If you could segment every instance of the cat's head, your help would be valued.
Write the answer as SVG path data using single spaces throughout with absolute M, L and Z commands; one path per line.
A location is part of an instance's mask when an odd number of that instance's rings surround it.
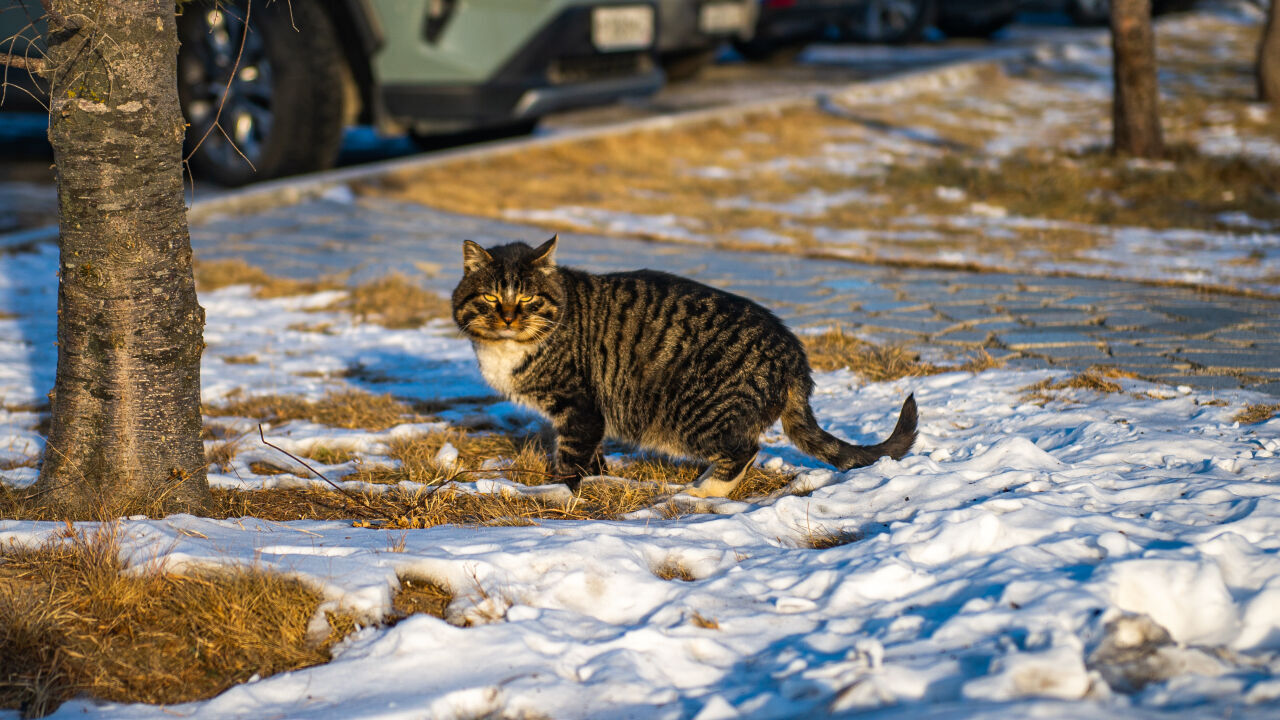
M 452 294 L 453 316 L 459 328 L 469 337 L 484 341 L 514 340 L 520 342 L 541 342 L 556 327 L 564 304 L 564 293 L 554 261 L 557 236 L 535 248 L 520 242 L 485 249 L 469 240 L 463 242 L 464 275 Z

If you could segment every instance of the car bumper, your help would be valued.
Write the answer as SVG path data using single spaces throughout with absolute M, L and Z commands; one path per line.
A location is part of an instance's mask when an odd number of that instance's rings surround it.
M 757 1 L 745 2 L 738 0 L 706 0 L 702 2 L 668 1 L 659 4 L 660 20 L 658 47 L 659 52 L 664 54 L 677 53 L 690 50 L 708 49 L 727 39 L 748 39 L 753 36 L 758 8 Z M 712 5 L 736 6 L 740 12 L 741 22 L 733 27 L 706 28 L 703 24 L 703 7 Z
M 565 10 L 529 41 L 495 73 L 482 83 L 390 83 L 382 86 L 382 103 L 387 115 L 398 124 L 424 133 L 445 132 L 497 126 L 535 119 L 550 112 L 583 106 L 607 104 L 625 97 L 652 94 L 662 85 L 663 77 L 655 62 L 653 39 L 648 47 L 619 51 L 602 51 L 593 45 L 592 6 L 574 6 Z
M 568 83 L 531 86 L 495 84 L 452 86 L 391 86 L 383 88 L 383 100 L 388 113 L 405 125 L 419 132 L 430 133 L 499 126 L 538 118 L 553 112 L 612 103 L 622 98 L 644 96 L 654 93 L 662 86 L 664 78 L 646 55 L 647 72 L 627 76 Z

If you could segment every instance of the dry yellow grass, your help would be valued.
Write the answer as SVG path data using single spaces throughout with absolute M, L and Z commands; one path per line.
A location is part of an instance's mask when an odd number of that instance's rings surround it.
M 873 382 L 889 381 L 909 376 L 922 376 L 955 371 L 978 372 L 999 367 L 1003 364 L 983 349 L 977 350 L 962 363 L 954 366 L 941 366 L 922 361 L 918 354 L 902 346 L 883 346 L 867 342 L 837 328 L 817 334 L 802 336 L 811 365 L 815 370 L 826 371 L 846 368 Z
M 433 319 L 449 317 L 452 311 L 449 300 L 422 288 L 402 273 L 392 273 L 349 289 L 347 296 L 324 309 L 348 312 L 360 321 L 376 323 L 392 329 L 416 328 Z M 251 285 L 257 298 L 267 298 L 311 294 L 323 291 L 347 289 L 344 276 L 328 276 L 310 280 L 296 280 L 274 276 L 241 260 L 196 262 L 195 273 L 198 290 L 206 292 L 233 285 Z M 327 333 L 332 327 L 327 324 L 310 325 L 298 323 L 289 329 Z M 252 356 L 233 356 L 224 358 L 227 363 L 252 363 L 258 360 Z
M 809 532 L 806 537 L 806 545 L 811 548 L 821 550 L 844 545 L 863 540 L 863 534 L 854 530 L 833 530 L 825 528 L 820 528 Z
M 1280 413 L 1280 404 L 1270 404 L 1256 403 L 1248 405 L 1233 417 L 1233 420 L 1242 424 L 1257 424 L 1268 420 Z
M 247 568 L 197 572 L 181 576 L 167 575 L 154 568 L 123 568 L 117 534 L 110 526 L 90 537 L 70 532 L 68 538 L 37 549 L 3 548 L 0 571 L 0 707 L 22 710 L 27 717 L 43 715 L 78 693 L 109 701 L 166 704 L 209 698 L 255 675 L 264 676 L 326 662 L 337 633 L 320 643 L 308 636 L 308 625 L 321 600 L 320 593 L 295 580 Z
M 242 260 L 199 261 L 195 263 L 194 273 L 198 291 L 207 292 L 234 285 L 249 285 L 255 288 L 254 295 L 259 298 L 270 298 L 309 294 L 330 290 L 339 290 L 345 287 L 340 277 L 327 277 L 311 280 L 296 280 L 272 276 L 260 268 L 250 265 Z
M 691 582 L 698 579 L 690 570 L 677 560 L 672 559 L 668 559 L 652 569 L 654 575 L 664 580 L 676 580 L 684 582 Z
M 402 274 L 394 273 L 353 288 L 348 296 L 329 308 L 349 312 L 361 321 L 372 322 L 394 330 L 420 327 L 431 320 L 451 317 L 451 304 L 449 300 L 424 289 Z
M 701 465 L 642 456 L 611 468 L 621 480 L 594 480 L 583 483 L 578 496 L 568 503 L 511 492 L 479 494 L 443 484 L 453 479 L 464 484 L 478 475 L 501 476 L 526 485 L 540 485 L 558 481 L 549 470 L 544 449 L 536 438 L 464 433 L 451 429 L 394 442 L 390 453 L 402 463 L 395 469 L 360 469 L 343 479 L 389 484 L 409 481 L 429 486 L 423 490 L 392 487 L 383 493 L 344 494 L 318 489 L 278 489 L 246 492 L 215 490 L 216 517 L 252 517 L 280 521 L 303 519 L 349 519 L 364 527 L 391 529 L 417 529 L 441 525 L 524 525 L 550 519 L 571 520 L 617 519 L 662 501 L 699 476 Z M 737 499 L 765 496 L 786 486 L 795 475 L 752 467 L 730 498 Z M 459 463 L 441 468 L 434 458 L 446 441 L 459 450 Z M 250 468 L 261 475 L 288 472 L 268 463 L 256 463 Z M 483 473 L 470 472 L 485 467 Z
M 393 606 L 396 613 L 403 617 L 419 613 L 441 618 L 445 618 L 445 611 L 453 599 L 453 592 L 433 579 L 419 576 L 401 576 L 400 581 L 401 585 L 393 599 Z
M 240 450 L 240 439 L 221 440 L 206 448 L 205 454 L 208 466 L 222 472 L 228 472 L 232 462 Z
M 700 628 L 716 630 L 720 629 L 719 623 L 715 619 L 706 617 L 695 611 L 689 617 L 690 623 Z
M 389 395 L 376 395 L 356 390 L 330 393 L 319 400 L 311 401 L 297 396 L 285 395 L 230 396 L 222 403 L 204 407 L 204 414 L 211 416 L 232 416 L 245 417 L 273 423 L 299 419 L 333 427 L 378 431 L 406 422 L 421 420 L 409 406 Z
M 351 461 L 356 455 L 348 449 L 318 445 L 311 447 L 306 453 L 301 453 L 303 457 L 316 460 L 318 462 L 327 465 L 337 465 Z
M 1136 373 L 1109 366 L 1095 366 L 1063 380 L 1046 379 L 1022 389 L 1024 400 L 1042 405 L 1056 397 L 1055 393 L 1066 390 L 1087 390 L 1099 393 L 1113 394 L 1123 392 L 1122 386 L 1113 380 L 1120 379 L 1131 379 L 1139 377 Z

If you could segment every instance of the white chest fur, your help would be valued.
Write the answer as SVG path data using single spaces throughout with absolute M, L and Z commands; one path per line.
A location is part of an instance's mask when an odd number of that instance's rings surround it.
M 488 384 L 504 396 L 514 399 L 516 392 L 513 373 L 534 349 L 529 344 L 512 341 L 500 341 L 498 342 L 477 342 L 473 343 L 482 376 Z

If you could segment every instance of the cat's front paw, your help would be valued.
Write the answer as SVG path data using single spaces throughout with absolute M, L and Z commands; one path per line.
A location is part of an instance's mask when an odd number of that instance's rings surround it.
M 720 497 L 725 497 L 736 488 L 737 482 L 726 482 L 708 479 L 697 482 L 690 485 L 684 490 L 684 494 L 699 498 Z

